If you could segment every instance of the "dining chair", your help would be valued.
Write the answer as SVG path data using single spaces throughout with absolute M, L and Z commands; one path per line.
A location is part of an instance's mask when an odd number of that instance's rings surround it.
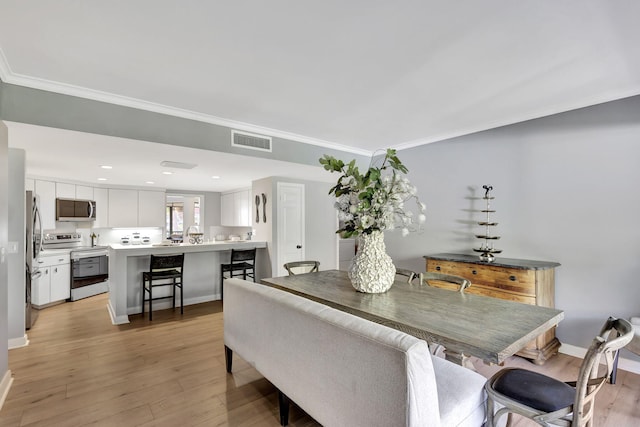
M 315 261 L 309 260 L 311 261 L 296 261 L 285 263 L 284 267 L 287 271 L 289 276 L 308 273 L 320 271 L 319 270 L 320 261 Z
M 445 282 L 446 289 L 454 289 L 463 294 L 465 290 L 471 286 L 471 282 L 469 280 L 459 276 L 441 273 L 431 272 L 425 272 L 419 274 L 419 282 L 421 285 L 425 285 L 433 286 L 429 281 L 434 281 Z
M 414 279 L 419 276 L 414 272 L 414 271 L 406 269 L 398 268 L 396 268 L 396 275 L 399 276 L 405 277 L 407 282 L 409 283 L 413 283 Z
M 221 299 L 223 299 L 224 285 L 225 273 L 229 273 L 229 278 L 242 276 L 245 281 L 249 276 L 255 283 L 255 266 L 256 248 L 240 250 L 232 249 L 231 252 L 230 262 L 221 264 L 220 269 Z
M 149 302 L 149 320 L 152 320 L 152 305 L 154 300 L 173 298 L 173 303 L 172 305 L 175 310 L 175 305 L 176 289 L 180 288 L 180 311 L 183 315 L 183 275 L 184 253 L 175 255 L 151 255 L 149 271 L 143 272 L 142 283 L 142 314 L 144 318 L 145 306 L 145 302 Z M 154 288 L 165 286 L 172 286 L 172 294 L 164 296 L 154 297 L 153 292 Z
M 500 371 L 490 378 L 485 385 L 487 396 L 487 427 L 493 427 L 502 415 L 508 414 L 507 427 L 511 424 L 513 414 L 519 414 L 543 426 L 557 425 L 564 426 L 591 426 L 596 394 L 611 375 L 613 362 L 613 353 L 625 346 L 632 340 L 634 334 L 632 325 L 626 320 L 609 317 L 589 348 L 581 364 L 577 380 L 566 383 L 539 373 L 519 368 L 507 368 Z M 600 373 L 600 361 L 603 356 L 606 363 L 606 369 Z M 496 402 L 502 407 L 494 414 L 494 409 Z
M 634 331 L 634 335 L 631 341 L 625 348 L 627 350 L 640 356 L 640 317 L 631 317 L 629 320 L 633 327 Z M 611 384 L 616 384 L 618 361 L 620 352 L 616 351 L 613 364 L 613 367 L 610 379 Z

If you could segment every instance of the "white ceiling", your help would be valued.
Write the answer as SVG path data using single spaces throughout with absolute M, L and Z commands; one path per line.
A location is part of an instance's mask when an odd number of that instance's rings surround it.
M 165 0 L 39 1 L 2 0 L 0 7 L 0 77 L 5 82 L 107 101 L 325 146 L 340 147 L 362 154 L 388 147 L 404 148 L 621 98 L 640 94 L 640 2 L 632 0 L 515 1 L 511 0 L 459 1 L 431 0 L 387 2 L 366 0 L 303 2 L 294 0 L 176 1 Z M 134 160 L 140 154 L 127 143 L 126 156 Z M 179 149 L 189 162 L 189 150 Z

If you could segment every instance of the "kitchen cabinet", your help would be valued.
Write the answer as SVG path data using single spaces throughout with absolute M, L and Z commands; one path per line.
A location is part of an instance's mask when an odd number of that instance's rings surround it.
M 436 272 L 461 276 L 471 281 L 472 285 L 464 292 L 468 293 L 509 300 L 516 302 L 554 308 L 555 268 L 561 264 L 554 262 L 499 258 L 490 263 L 480 260 L 477 256 L 454 254 L 438 254 L 426 257 L 426 272 Z M 537 364 L 542 364 L 552 355 L 557 353 L 560 343 L 555 336 L 555 326 L 520 350 L 517 354 L 532 361 Z M 447 288 L 447 284 L 443 282 L 429 281 L 434 286 Z
M 73 199 L 76 198 L 76 185 L 74 184 L 63 183 L 57 182 L 56 185 L 56 197 L 59 198 Z
M 138 220 L 138 190 L 120 189 L 108 189 L 108 227 L 136 227 Z
M 94 188 L 89 186 L 77 185 L 75 187 L 75 198 L 78 199 L 91 200 L 95 200 L 94 197 Z
M 42 255 L 38 258 L 37 265 L 41 273 L 40 277 L 32 281 L 32 302 L 35 306 L 40 307 L 54 302 L 66 300 L 70 297 L 70 255 L 66 253 L 64 254 Z
M 165 205 L 166 207 L 165 193 L 160 191 L 142 191 L 138 191 L 138 226 L 143 227 L 164 227 L 166 219 L 165 216 Z
M 108 214 L 109 204 L 108 189 L 104 188 L 93 188 L 93 199 L 96 203 L 96 219 L 93 224 L 93 228 L 103 228 L 108 227 Z
M 41 216 L 43 230 L 52 230 L 56 228 L 56 205 L 55 201 L 56 197 L 56 183 L 52 181 L 36 180 L 35 183 L 35 192 L 38 196 L 39 204 L 39 209 Z
M 163 227 L 165 222 L 165 193 L 162 191 L 154 191 L 119 189 L 108 189 L 108 212 L 107 214 L 109 227 Z
M 251 210 L 251 191 L 248 189 L 222 194 L 221 197 L 221 225 L 226 226 L 242 226 L 249 227 L 252 225 Z M 262 206 L 260 206 L 260 213 L 262 216 Z

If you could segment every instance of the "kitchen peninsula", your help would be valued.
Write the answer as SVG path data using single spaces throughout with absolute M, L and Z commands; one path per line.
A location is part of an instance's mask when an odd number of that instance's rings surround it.
M 149 270 L 150 255 L 164 255 L 180 253 L 185 253 L 184 270 L 184 296 L 185 306 L 213 300 L 220 299 L 220 264 L 229 262 L 231 249 L 266 248 L 266 241 L 250 241 L 231 241 L 196 244 L 148 245 L 132 245 L 112 244 L 109 248 L 109 303 L 108 307 L 111 318 L 113 324 L 122 324 L 130 322 L 127 315 L 141 313 L 141 282 L 142 272 Z M 171 303 L 159 303 L 153 305 L 159 309 L 170 307 Z M 257 250 L 256 263 L 263 257 L 262 250 Z

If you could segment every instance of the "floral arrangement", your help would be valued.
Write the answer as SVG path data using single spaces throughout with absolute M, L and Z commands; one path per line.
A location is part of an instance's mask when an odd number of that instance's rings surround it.
M 339 213 L 339 219 L 344 224 L 337 232 L 346 238 L 401 227 L 403 236 L 416 229 L 425 221 L 425 204 L 418 199 L 416 187 L 412 185 L 406 177 L 400 176 L 407 173 L 408 169 L 401 163 L 394 150 L 388 148 L 380 166 L 375 166 L 376 155 L 372 157 L 370 166 L 365 174 L 361 174 L 355 164 L 355 159 L 345 165 L 343 161 L 336 159 L 332 156 L 324 155 L 319 161 L 327 171 L 342 173 L 336 185 L 330 189 L 329 194 L 334 194 L 337 198 L 335 206 Z M 420 212 L 416 219 L 413 212 L 407 209 L 405 204 L 413 198 Z

